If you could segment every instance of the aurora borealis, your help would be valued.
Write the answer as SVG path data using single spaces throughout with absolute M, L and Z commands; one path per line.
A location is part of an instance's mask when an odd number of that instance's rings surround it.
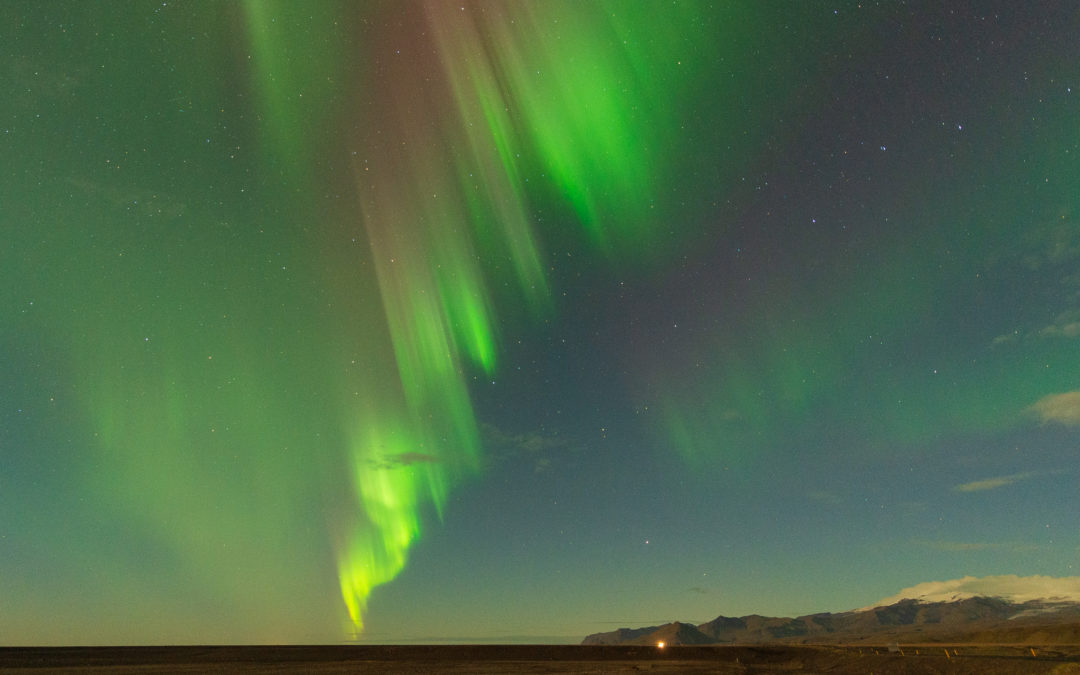
M 1080 14 L 1068 3 L 806 3 L 578 1 L 508 2 L 158 2 L 11 2 L 0 6 L 0 157 L 0 644 L 56 644 L 481 641 L 569 641 L 613 627 L 757 612 L 778 615 L 851 609 L 915 584 L 970 575 L 1075 576 L 1080 555 L 1080 223 Z

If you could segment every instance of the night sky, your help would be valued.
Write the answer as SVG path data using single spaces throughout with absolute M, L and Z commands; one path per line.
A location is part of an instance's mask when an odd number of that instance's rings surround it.
M 1080 12 L 1074 2 L 840 2 L 432 1 L 37 2 L 0 2 L 0 644 L 55 644 L 480 641 L 575 642 L 591 631 L 747 614 L 790 615 L 857 608 L 921 582 L 1000 574 L 1080 575 Z

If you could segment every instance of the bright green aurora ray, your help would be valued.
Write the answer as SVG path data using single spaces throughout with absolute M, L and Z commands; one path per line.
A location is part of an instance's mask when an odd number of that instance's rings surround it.
M 538 189 L 547 177 L 585 227 L 588 239 L 609 252 L 646 244 L 653 219 L 649 197 L 670 125 L 657 102 L 673 96 L 680 78 L 642 69 L 645 34 L 654 35 L 653 49 L 668 50 L 675 43 L 676 25 L 658 33 L 653 10 L 575 3 L 477 5 L 468 11 L 436 1 L 422 6 L 444 79 L 430 78 L 432 64 L 404 59 L 388 67 L 388 76 L 377 84 L 378 95 L 388 101 L 385 117 L 365 119 L 364 126 L 380 133 L 360 135 L 354 164 L 360 216 L 367 236 L 396 371 L 397 388 L 371 378 L 356 383 L 360 404 L 346 416 L 357 516 L 343 534 L 338 556 L 340 586 L 351 620 L 359 630 L 372 589 L 393 579 L 406 565 L 409 550 L 420 534 L 423 508 L 428 503 L 441 515 L 449 488 L 480 466 L 480 439 L 468 389 L 470 367 L 489 375 L 496 371 L 499 335 L 492 281 L 510 278 L 534 314 L 548 311 L 551 305 L 539 236 L 529 217 L 530 177 Z M 261 55 L 275 52 L 261 39 L 270 31 L 254 28 Z M 286 75 L 279 71 L 265 88 L 273 101 L 274 85 Z M 283 65 L 270 58 L 265 72 Z M 667 70 L 678 64 L 665 54 Z

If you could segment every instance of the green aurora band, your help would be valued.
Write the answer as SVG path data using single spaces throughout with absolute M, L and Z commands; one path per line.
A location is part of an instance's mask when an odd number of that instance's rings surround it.
M 894 452 L 897 443 L 906 448 L 935 447 L 927 442 L 944 434 L 999 432 L 1034 422 L 1038 415 L 1032 404 L 1047 392 L 1070 390 L 1080 374 L 1075 346 L 1057 336 L 1069 318 L 1040 315 L 996 317 L 996 334 L 955 315 L 954 305 L 981 307 L 988 299 L 1016 293 L 1012 279 L 1026 278 L 1033 289 L 1049 288 L 1056 304 L 1066 306 L 1075 289 L 1076 195 L 1080 194 L 1080 159 L 1050 142 L 1033 149 L 1020 136 L 1008 145 L 981 140 L 995 155 L 972 154 L 961 162 L 964 174 L 994 188 L 974 212 L 959 209 L 950 182 L 935 174 L 896 176 L 894 202 L 878 206 L 900 224 L 890 241 L 857 266 L 839 258 L 847 253 L 837 247 L 838 260 L 794 260 L 790 274 L 777 274 L 747 303 L 757 314 L 740 319 L 751 326 L 752 339 L 736 338 L 722 332 L 705 333 L 674 350 L 681 357 L 660 362 L 644 380 L 659 412 L 659 441 L 673 447 L 686 461 L 699 466 L 748 466 L 768 453 L 796 453 L 804 445 L 830 439 L 831 427 L 857 430 L 869 454 Z M 1046 139 L 1075 137 L 1075 119 L 1048 120 Z M 911 359 L 927 336 L 953 336 L 953 342 L 935 344 L 935 360 Z M 1043 206 L 1030 209 L 1032 185 L 1042 190 Z
M 663 13 L 644 5 L 563 2 L 470 4 L 467 11 L 448 3 L 429 2 L 403 39 L 411 56 L 382 64 L 387 75 L 370 85 L 386 103 L 379 113 L 361 113 L 363 128 L 379 133 L 360 133 L 353 164 L 360 214 L 373 265 L 397 376 L 356 381 L 358 405 L 344 412 L 356 506 L 339 538 L 338 567 L 341 590 L 350 619 L 359 631 L 372 589 L 393 579 L 402 569 L 420 532 L 424 507 L 429 504 L 441 516 L 449 489 L 481 467 L 481 441 L 467 386 L 470 372 L 496 373 L 499 338 L 492 282 L 512 283 L 535 318 L 550 312 L 552 305 L 539 237 L 531 221 L 529 175 L 561 196 L 583 227 L 587 241 L 610 254 L 647 249 L 658 217 L 651 193 L 677 129 L 667 105 L 689 78 L 673 51 L 693 33 L 693 10 Z M 287 164 L 301 158 L 303 145 L 289 132 L 299 117 L 287 93 L 330 58 L 328 50 L 310 54 L 299 73 L 281 54 L 296 55 L 304 46 L 274 26 L 266 3 L 247 4 L 249 29 L 271 142 Z M 426 31 L 434 36 L 431 47 L 408 42 Z M 432 63 L 416 55 L 432 50 L 438 55 Z

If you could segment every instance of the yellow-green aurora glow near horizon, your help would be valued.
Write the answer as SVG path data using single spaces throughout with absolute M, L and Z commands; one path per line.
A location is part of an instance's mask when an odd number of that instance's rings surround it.
M 389 27 L 378 43 L 396 47 L 374 54 L 381 76 L 357 85 L 369 88 L 381 105 L 358 111 L 352 161 L 360 220 L 367 237 L 396 370 L 397 387 L 382 379 L 357 381 L 359 405 L 346 412 L 349 460 L 356 498 L 355 520 L 342 535 L 337 558 L 341 589 L 351 619 L 359 630 L 371 590 L 393 579 L 406 565 L 409 550 L 419 536 L 426 504 L 441 514 L 449 489 L 480 467 L 481 441 L 466 382 L 474 372 L 491 378 L 498 369 L 499 337 L 490 281 L 511 281 L 535 318 L 550 312 L 551 301 L 538 235 L 530 216 L 528 175 L 550 177 L 551 189 L 562 195 L 594 244 L 614 252 L 648 245 L 657 217 L 651 194 L 674 124 L 659 103 L 675 95 L 684 77 L 670 52 L 678 41 L 679 23 L 656 31 L 656 13 L 645 6 L 596 3 L 487 3 L 464 8 L 443 2 L 427 2 L 406 13 L 405 26 Z M 292 92 L 303 75 L 330 69 L 335 49 L 305 51 L 279 28 L 274 4 L 247 2 L 249 32 L 271 141 L 291 161 L 303 144 L 289 132 Z M 647 64 L 646 48 L 665 63 L 660 70 Z M 432 35 L 430 41 L 416 42 L 416 33 Z

